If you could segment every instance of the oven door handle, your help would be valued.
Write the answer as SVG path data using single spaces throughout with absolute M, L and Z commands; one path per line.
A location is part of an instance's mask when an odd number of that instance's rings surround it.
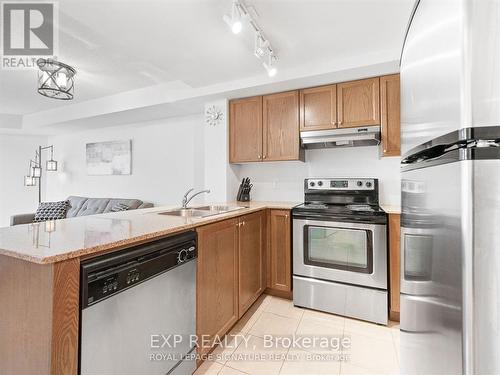
M 327 221 L 316 220 L 304 219 L 294 219 L 294 221 L 300 225 L 305 226 L 315 226 L 335 228 L 349 229 L 353 229 L 368 230 L 373 231 L 381 227 L 386 227 L 386 224 L 378 224 L 356 223 L 345 222 Z

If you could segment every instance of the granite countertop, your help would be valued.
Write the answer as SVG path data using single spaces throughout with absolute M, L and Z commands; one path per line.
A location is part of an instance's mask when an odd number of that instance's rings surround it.
M 380 204 L 380 207 L 388 214 L 400 214 L 401 212 L 401 206 L 391 205 Z
M 25 260 L 30 262 L 43 264 L 54 263 L 65 260 L 132 245 L 207 224 L 268 208 L 283 209 L 290 209 L 299 204 L 298 202 L 228 202 L 220 204 L 234 206 L 241 206 L 245 208 L 227 213 L 201 218 L 193 218 L 159 215 L 159 212 L 175 209 L 177 207 L 161 207 L 80 217 L 47 222 L 0 228 L 0 254 Z

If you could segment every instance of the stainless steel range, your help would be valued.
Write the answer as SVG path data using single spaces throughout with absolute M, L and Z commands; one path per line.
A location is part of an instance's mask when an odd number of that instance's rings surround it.
M 293 209 L 293 299 L 295 305 L 333 313 L 387 325 L 388 317 L 387 268 L 387 215 L 378 205 L 378 179 L 356 178 L 339 179 L 333 178 L 314 178 L 305 180 L 305 203 Z

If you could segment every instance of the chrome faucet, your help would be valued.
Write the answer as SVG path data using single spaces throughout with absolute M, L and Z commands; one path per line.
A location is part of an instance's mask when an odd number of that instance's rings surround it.
M 190 188 L 184 195 L 182 201 L 182 208 L 185 209 L 186 209 L 189 202 L 196 196 L 203 193 L 210 193 L 210 189 L 202 190 L 193 194 L 188 198 L 189 193 L 191 193 L 194 189 L 195 188 Z

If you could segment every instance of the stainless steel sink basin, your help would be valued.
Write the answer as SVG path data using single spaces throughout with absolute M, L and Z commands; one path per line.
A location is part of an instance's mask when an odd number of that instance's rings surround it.
M 163 215 L 199 218 L 216 215 L 225 213 L 245 208 L 238 206 L 214 205 L 208 205 L 206 206 L 197 207 L 191 208 L 184 208 L 175 209 L 158 213 L 158 214 Z
M 217 205 L 206 205 L 208 206 L 195 207 L 195 209 L 200 210 L 216 211 L 220 213 L 228 212 L 238 210 L 243 208 L 245 207 L 237 206 Z
M 169 211 L 161 212 L 158 214 L 163 215 L 175 216 L 184 217 L 196 217 L 200 218 L 216 214 L 219 212 L 211 212 L 206 210 L 202 210 L 190 208 L 186 208 L 188 209 L 178 209 Z

